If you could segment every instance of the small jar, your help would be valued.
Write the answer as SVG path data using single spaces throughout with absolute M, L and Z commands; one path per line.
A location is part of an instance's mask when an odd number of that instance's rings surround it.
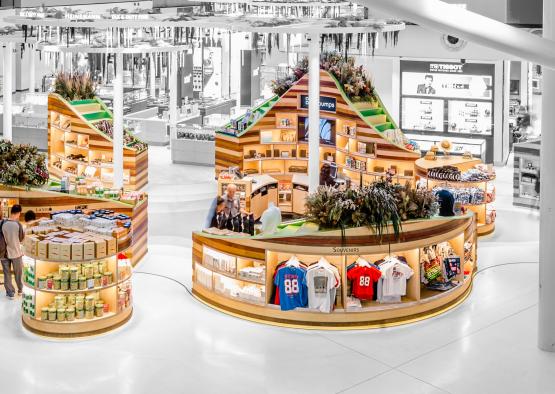
M 89 289 L 93 289 L 95 285 L 95 282 L 93 278 L 89 278 L 88 280 L 87 278 L 87 288 Z
M 57 320 L 58 322 L 62 322 L 66 320 L 66 309 L 64 308 L 58 308 L 57 311 Z
M 66 310 L 66 320 L 69 321 L 74 321 L 75 319 L 75 308 L 73 307 L 68 307 Z
M 111 272 L 107 271 L 103 273 L 103 282 L 107 283 L 104 285 L 106 286 L 112 284 L 113 276 Z
M 97 303 L 95 306 L 95 316 L 98 317 L 102 317 L 104 312 L 104 304 L 100 303 Z
M 65 296 L 61 295 L 56 295 L 54 298 L 54 307 L 59 308 L 63 307 L 64 306 L 66 301 Z
M 84 309 L 80 308 L 82 309 L 76 309 L 76 319 L 84 319 L 85 315 L 85 313 Z
M 42 321 L 46 321 L 49 320 L 49 309 L 48 307 L 45 307 L 41 308 L 41 319 Z
M 85 299 L 85 308 L 86 310 L 90 310 L 94 309 L 95 300 L 94 296 L 91 295 L 87 295 Z
M 53 281 L 53 289 L 56 290 L 60 290 L 61 288 L 61 278 L 58 274 L 57 276 L 54 276 Z
M 80 276 L 79 279 L 79 290 L 83 290 L 87 289 L 87 280 L 85 276 Z
M 70 269 L 70 280 L 75 281 L 77 281 L 79 276 L 79 268 L 75 266 L 72 266 Z
M 77 280 L 70 280 L 70 289 L 71 291 L 75 291 L 78 290 L 79 286 L 79 281 Z
M 64 291 L 68 291 L 69 289 L 69 282 L 68 278 L 67 280 L 62 279 L 61 282 L 61 290 Z
M 46 289 L 47 287 L 47 280 L 46 276 L 42 276 L 38 277 L 38 288 L 41 289 Z
M 61 266 L 63 267 L 60 267 L 60 272 L 61 280 L 69 280 L 70 273 L 69 272 L 69 267 L 65 266 Z
M 84 276 L 88 279 L 89 279 L 93 278 L 94 273 L 93 268 L 91 264 L 85 264 L 84 267 Z
M 56 321 L 57 308 L 48 308 L 48 320 L 51 321 Z
M 76 303 L 76 297 L 78 297 L 74 294 L 68 294 L 66 298 L 66 304 L 69 306 L 74 306 Z
M 93 319 L 94 317 L 94 308 L 92 309 L 86 309 L 85 312 L 85 319 Z
M 101 287 L 102 285 L 102 275 L 97 273 L 97 274 L 94 275 L 94 287 Z

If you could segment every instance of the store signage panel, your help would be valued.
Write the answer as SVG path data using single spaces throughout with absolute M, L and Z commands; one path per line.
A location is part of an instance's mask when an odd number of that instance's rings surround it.
M 336 113 L 336 99 L 332 97 L 322 96 L 320 96 L 320 109 L 321 111 L 332 112 Z M 308 95 L 301 95 L 300 98 L 300 108 L 307 109 L 308 109 L 309 105 L 309 99 Z
M 466 99 L 493 100 L 494 65 L 490 64 L 459 63 L 416 62 L 405 61 L 401 62 L 402 82 L 402 96 L 419 96 Z
M 401 128 L 408 131 L 416 131 L 424 133 L 444 133 L 464 135 L 476 135 L 491 136 L 493 132 L 494 117 L 493 112 L 495 64 L 441 62 L 401 61 Z

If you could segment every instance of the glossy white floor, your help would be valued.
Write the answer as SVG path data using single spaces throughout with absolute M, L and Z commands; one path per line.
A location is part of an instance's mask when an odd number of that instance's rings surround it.
M 541 353 L 536 347 L 538 218 L 536 214 L 511 207 L 512 170 L 500 169 L 498 183 L 498 219 L 496 234 L 481 241 L 479 251 L 480 270 L 472 294 L 464 304 L 444 315 L 416 324 L 381 330 L 341 332 L 289 330 L 255 324 L 221 314 L 195 301 L 183 286 L 190 287 L 190 231 L 201 226 L 209 200 L 215 193 L 212 169 L 171 165 L 165 148 L 152 148 L 150 152 L 150 254 L 138 268 L 134 278 L 135 312 L 132 321 L 117 332 L 98 338 L 67 343 L 45 340 L 26 333 L 20 323 L 19 302 L 0 299 L 0 362 L 1 393 L 270 393 L 551 393 L 555 392 L 555 354 Z

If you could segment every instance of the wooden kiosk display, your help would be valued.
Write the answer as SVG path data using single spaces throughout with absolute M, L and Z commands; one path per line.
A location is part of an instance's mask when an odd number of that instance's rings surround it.
M 467 158 L 460 156 L 437 156 L 435 160 L 420 159 L 415 162 L 415 168 L 417 177 L 425 181 L 427 186 L 430 190 L 436 187 L 445 187 L 449 189 L 457 189 L 460 191 L 466 190 L 479 189 L 483 195 L 482 201 L 477 202 L 469 202 L 462 203 L 463 208 L 476 214 L 477 222 L 477 232 L 479 236 L 487 235 L 493 233 L 495 229 L 495 216 L 496 212 L 493 206 L 495 199 L 495 189 L 494 184 L 495 176 L 491 176 L 488 180 L 470 181 L 459 181 L 431 179 L 428 175 L 428 170 L 446 166 L 452 166 L 457 168 L 462 172 L 469 170 L 482 163 L 480 159 L 472 158 Z
M 273 202 L 285 213 L 303 214 L 308 187 L 307 169 L 308 165 L 308 143 L 306 136 L 308 113 L 308 74 L 306 74 L 281 97 L 275 96 L 241 118 L 228 125 L 216 134 L 216 176 L 231 167 L 236 167 L 254 181 L 250 188 L 252 194 L 258 191 L 258 185 L 277 187 L 278 193 L 271 196 Z M 347 97 L 338 81 L 328 71 L 320 70 L 320 116 L 321 120 L 320 161 L 337 167 L 337 177 L 355 186 L 361 183 L 366 185 L 385 176 L 387 172 L 393 175 L 394 182 L 403 183 L 414 180 L 414 163 L 421 155 L 404 136 L 384 107 L 381 101 L 354 103 Z M 255 209 L 253 213 L 257 219 L 262 214 Z
M 347 229 L 343 238 L 340 230 L 330 231 L 319 231 L 302 222 L 282 227 L 276 234 L 269 236 L 240 237 L 211 235 L 206 233 L 193 233 L 193 293 L 201 301 L 223 312 L 248 319 L 271 324 L 306 328 L 351 329 L 381 327 L 411 322 L 433 316 L 449 309 L 461 302 L 470 292 L 477 261 L 476 246 L 476 219 L 472 213 L 464 216 L 405 222 L 399 242 L 388 236 L 380 241 L 368 228 Z M 274 271 L 279 263 L 287 260 L 295 255 L 301 262 L 309 264 L 323 257 L 337 268 L 341 278 L 335 299 L 335 309 L 329 314 L 306 308 L 284 311 L 272 303 Z M 375 301 L 363 301 L 361 308 L 353 309 L 347 306 L 350 284 L 346 274 L 347 268 L 360 256 L 369 261 L 376 261 L 389 255 L 403 256 L 414 273 L 407 282 L 407 293 L 399 303 L 379 303 Z M 421 283 L 422 261 L 428 248 L 447 241 L 460 258 L 463 269 L 455 278 L 456 285 L 448 291 L 430 290 Z
M 78 177 L 82 178 L 88 183 L 99 183 L 106 187 L 111 187 L 113 183 L 113 165 L 112 160 L 113 148 L 111 136 L 104 133 L 98 127 L 99 122 L 105 121 L 111 125 L 112 114 L 103 102 L 97 98 L 89 100 L 79 100 L 69 102 L 57 94 L 51 93 L 48 98 L 48 142 L 49 172 L 59 178 L 67 176 L 74 180 Z M 148 179 L 148 152 L 145 145 L 134 137 L 124 147 L 124 189 L 138 190 L 146 186 Z M 124 144 L 126 138 L 124 134 Z
M 107 210 L 129 217 L 131 221 L 131 229 L 120 238 L 100 237 L 100 242 L 85 238 L 86 232 L 81 234 L 79 229 L 71 229 L 74 237 L 83 243 L 81 250 L 85 249 L 86 254 L 75 256 L 75 247 L 67 255 L 61 250 L 55 252 L 45 244 L 42 251 L 38 245 L 25 245 L 25 263 L 23 311 L 22 320 L 25 327 L 29 330 L 40 335 L 65 338 L 93 335 L 111 330 L 127 322 L 132 314 L 131 276 L 132 266 L 137 264 L 147 252 L 148 219 L 147 215 L 148 203 L 146 196 L 140 201 L 120 201 L 90 196 L 85 196 L 12 186 L 0 185 L 0 199 L 4 200 L 6 210 L 15 204 L 21 205 L 24 212 L 32 209 L 38 218 L 50 218 L 50 214 L 57 211 L 76 210 Z M 63 287 L 64 271 L 76 275 L 81 282 L 88 279 L 89 283 L 80 283 L 78 288 Z M 87 314 L 83 317 L 78 315 L 75 302 L 79 303 L 80 295 L 84 303 L 93 303 L 93 311 L 88 304 L 82 309 Z M 56 279 L 55 274 L 61 274 L 62 285 L 55 283 Z M 94 276 L 91 283 L 90 275 L 85 276 L 84 271 L 90 269 Z M 56 314 L 68 308 L 66 318 Z M 51 316 L 40 316 L 48 309 Z M 48 276 L 50 283 L 46 284 L 43 277 Z M 87 253 L 86 242 L 91 247 Z M 59 308 L 48 308 L 54 304 Z M 97 304 L 102 301 L 102 308 Z

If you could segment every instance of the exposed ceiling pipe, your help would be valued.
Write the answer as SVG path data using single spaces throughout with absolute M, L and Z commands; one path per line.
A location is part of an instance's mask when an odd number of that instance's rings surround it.
M 412 22 L 429 29 L 438 31 L 447 34 L 509 54 L 513 56 L 555 69 L 555 41 L 542 38 L 530 33 L 451 4 L 438 0 L 356 0 L 358 4 L 366 6 L 371 10 L 381 11 L 394 17 Z

